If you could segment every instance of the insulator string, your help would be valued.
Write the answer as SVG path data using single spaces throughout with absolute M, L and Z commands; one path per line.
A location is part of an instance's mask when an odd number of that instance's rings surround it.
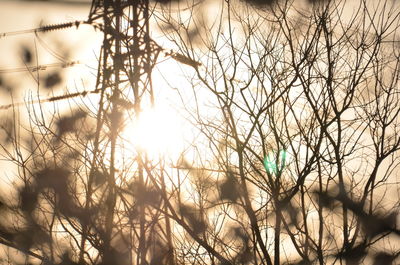
M 84 97 L 90 94 L 94 94 L 99 93 L 100 89 L 95 90 L 78 92 L 74 93 L 70 93 L 62 95 L 56 96 L 51 97 L 43 99 L 33 100 L 26 102 L 19 102 L 0 106 L 0 110 L 4 110 L 8 109 L 12 107 L 19 107 L 25 105 L 30 105 L 39 103 L 52 102 L 61 100 L 68 99 L 80 96 Z
M 46 32 L 60 30 L 66 29 L 75 26 L 78 28 L 80 24 L 90 24 L 89 22 L 85 21 L 76 21 L 72 22 L 69 22 L 57 24 L 47 25 L 32 29 L 21 30 L 8 32 L 0 33 L 0 39 L 5 37 L 10 36 L 25 34 L 31 33 Z

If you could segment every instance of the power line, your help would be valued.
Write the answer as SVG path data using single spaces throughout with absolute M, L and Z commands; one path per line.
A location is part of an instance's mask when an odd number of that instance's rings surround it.
M 12 68 L 0 68 L 0 74 L 8 73 L 23 72 L 27 71 L 31 72 L 42 71 L 46 70 L 48 68 L 59 67 L 63 68 L 67 68 L 75 66 L 81 64 L 79 61 L 69 61 L 71 62 L 57 63 L 43 64 L 35 66 L 31 66 Z
M 46 32 L 50 31 L 61 30 L 69 28 L 76 26 L 76 28 L 78 28 L 80 24 L 93 24 L 86 21 L 76 21 L 72 22 L 69 22 L 57 24 L 49 25 L 42 26 L 37 28 L 31 29 L 22 30 L 0 33 L 0 39 L 9 36 L 19 35 L 24 34 L 31 33 Z
M 51 102 L 67 99 L 68 99 L 80 96 L 84 97 L 90 94 L 95 94 L 100 92 L 99 88 L 94 90 L 78 92 L 74 93 L 69 93 L 62 95 L 50 97 L 43 99 L 33 100 L 26 102 L 19 102 L 0 106 L 0 110 L 4 110 L 8 109 L 12 107 L 19 107 L 27 104 L 30 105 L 38 103 Z

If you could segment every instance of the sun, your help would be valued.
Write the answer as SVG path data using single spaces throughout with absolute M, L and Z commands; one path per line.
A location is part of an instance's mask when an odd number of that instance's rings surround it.
M 163 104 L 159 104 L 154 107 L 144 109 L 134 120 L 129 121 L 123 132 L 124 138 L 128 140 L 136 151 L 142 153 L 146 154 L 149 159 L 153 160 L 162 158 L 165 159 L 177 160 L 185 145 L 185 126 L 183 120 L 172 106 Z

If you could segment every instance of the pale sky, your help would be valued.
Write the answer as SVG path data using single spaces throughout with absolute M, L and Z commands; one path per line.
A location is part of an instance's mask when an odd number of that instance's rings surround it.
M 15 85 L 22 94 L 18 94 L 16 97 L 20 98 L 24 96 L 22 90 L 27 90 L 21 88 L 35 88 L 35 83 L 32 79 L 28 71 L 18 72 L 12 69 L 18 69 L 25 68 L 22 57 L 22 46 L 31 49 L 34 59 L 30 66 L 34 67 L 38 65 L 60 63 L 67 61 L 77 61 L 95 67 L 97 64 L 95 55 L 99 53 L 99 43 L 97 38 L 101 38 L 101 32 L 95 32 L 91 26 L 86 25 L 82 25 L 77 29 L 74 27 L 69 29 L 44 33 L 39 33 L 40 40 L 36 37 L 34 33 L 27 33 L 0 37 L 0 78 L 13 85 Z M 86 4 L 76 4 L 62 3 L 50 1 L 46 2 L 28 1 L 0 1 L 0 34 L 37 28 L 40 25 L 49 25 L 87 19 L 90 7 L 90 1 Z M 75 75 L 74 79 L 66 78 L 64 85 L 70 90 L 73 90 L 77 79 L 80 83 L 83 76 L 89 74 L 90 76 L 90 71 L 85 67 L 76 66 L 77 70 L 70 68 L 68 69 L 69 73 Z M 43 76 L 57 70 L 57 67 L 52 67 L 44 71 L 39 72 Z M 4 98 L 0 100 L 0 104 L 7 104 L 8 102 Z M 35 61 L 37 55 L 38 62 Z M 62 58 L 57 58 L 58 54 Z

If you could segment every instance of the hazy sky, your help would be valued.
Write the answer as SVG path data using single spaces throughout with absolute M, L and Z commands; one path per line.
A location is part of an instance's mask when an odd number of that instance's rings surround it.
M 16 72 L 11 69 L 20 69 L 25 67 L 23 60 L 23 49 L 28 48 L 32 53 L 34 58 L 30 66 L 46 64 L 61 63 L 68 61 L 77 61 L 95 67 L 97 64 L 95 55 L 99 53 L 99 42 L 95 41 L 97 37 L 101 38 L 101 33 L 95 32 L 91 26 L 86 25 L 82 25 L 77 29 L 74 27 L 69 29 L 45 33 L 39 33 L 40 40 L 36 37 L 34 33 L 29 33 L 10 36 L 0 37 L 0 78 L 14 87 L 23 94 L 15 95 L 18 99 L 24 96 L 23 91 L 35 89 L 35 83 L 28 71 L 22 72 Z M 20 1 L 0 1 L 0 33 L 12 32 L 37 28 L 40 25 L 49 25 L 87 19 L 90 7 L 90 1 L 86 4 L 74 4 L 54 2 Z M 66 77 L 63 87 L 67 86 L 68 90 L 73 90 L 77 80 L 80 82 L 85 73 L 85 78 L 90 75 L 90 70 L 86 67 L 79 67 L 78 65 L 77 69 L 68 69 L 68 75 L 72 73 L 76 77 L 72 79 Z M 43 77 L 55 71 L 55 67 L 44 71 L 39 72 Z M 5 104 L 9 103 L 9 96 L 6 101 L 2 93 L 2 99 L 0 99 L 0 104 Z

